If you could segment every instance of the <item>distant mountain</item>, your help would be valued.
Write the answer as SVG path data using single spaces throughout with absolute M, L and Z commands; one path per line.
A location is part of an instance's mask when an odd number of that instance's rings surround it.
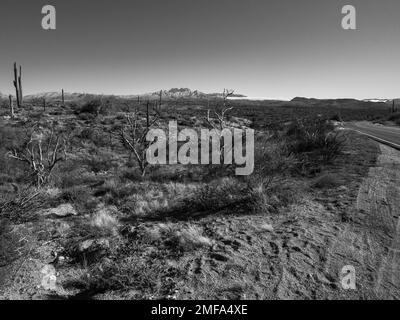
M 213 93 L 209 94 L 201 92 L 197 90 L 192 90 L 188 88 L 173 88 L 169 90 L 161 90 L 163 99 L 178 99 L 183 98 L 198 99 L 217 98 L 222 97 L 222 93 Z M 65 93 L 65 100 L 73 100 L 85 98 L 94 98 L 102 96 L 106 97 L 110 97 L 112 96 L 123 99 L 135 99 L 139 96 L 143 99 L 158 99 L 160 92 L 158 91 L 149 93 L 133 95 L 105 95 L 95 94 L 73 93 Z M 25 99 L 41 99 L 45 98 L 48 100 L 61 100 L 61 92 L 44 92 L 46 93 L 41 93 L 29 95 L 25 96 Z M 232 97 L 241 97 L 245 98 L 244 95 L 237 94 L 233 94 Z
M 324 99 L 308 98 L 300 97 L 296 97 L 291 100 L 293 102 L 297 102 L 309 104 L 320 104 L 321 102 L 334 103 L 354 103 L 361 102 L 360 100 L 354 99 L 348 99 L 350 98 L 344 99 L 346 98 L 340 99 Z
M 319 99 L 311 98 L 297 97 L 291 100 L 291 104 L 298 106 L 311 106 L 309 107 L 316 106 L 334 107 L 353 108 L 363 108 L 378 104 L 385 108 L 387 104 L 383 101 L 363 100 L 351 99 L 347 98 L 337 99 Z
M 186 98 L 200 99 L 213 98 L 218 98 L 222 97 L 222 93 L 207 93 L 201 92 L 197 90 L 192 90 L 188 88 L 173 88 L 169 90 L 162 90 L 162 94 L 164 98 L 169 98 L 173 99 Z M 158 96 L 160 93 L 160 91 L 157 91 L 147 95 L 155 96 Z M 246 96 L 238 94 L 233 94 L 232 97 L 241 97 L 245 98 Z
M 24 99 L 28 100 L 35 99 L 41 99 L 45 98 L 47 100 L 61 100 L 61 92 L 45 92 L 43 93 L 33 94 L 24 96 Z M 92 96 L 94 97 L 99 95 L 94 95 L 82 93 L 66 93 L 64 94 L 65 100 L 71 100 L 80 99 L 88 96 Z

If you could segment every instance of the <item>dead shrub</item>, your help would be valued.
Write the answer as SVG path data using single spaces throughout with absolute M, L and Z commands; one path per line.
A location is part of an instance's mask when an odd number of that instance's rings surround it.
M 12 197 L 7 199 L 0 199 L 0 218 L 8 220 L 15 224 L 38 220 L 39 216 L 38 212 L 46 206 L 47 197 L 45 193 L 41 191 L 29 189 L 22 190 Z

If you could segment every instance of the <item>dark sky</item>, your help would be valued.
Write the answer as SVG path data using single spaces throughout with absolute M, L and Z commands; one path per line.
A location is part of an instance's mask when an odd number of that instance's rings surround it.
M 25 94 L 64 89 L 69 92 L 81 92 L 127 94 L 141 93 L 174 87 L 187 87 L 207 92 L 221 91 L 225 87 L 250 96 L 277 98 L 291 98 L 295 96 L 304 96 L 324 98 L 343 97 L 367 98 L 400 96 L 400 0 L 277 0 L 273 1 L 261 0 L 140 0 L 49 0 L 45 1 L 27 0 L 0 0 L 0 91 L 4 93 L 12 92 L 12 63 L 16 61 L 23 66 Z M 346 4 L 353 4 L 357 10 L 357 31 L 346 31 L 341 28 L 341 7 Z M 42 5 L 53 4 L 57 10 L 57 31 L 46 31 L 41 28 Z

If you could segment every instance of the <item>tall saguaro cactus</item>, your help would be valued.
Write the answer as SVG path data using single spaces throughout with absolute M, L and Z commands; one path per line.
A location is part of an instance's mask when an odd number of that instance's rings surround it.
M 14 110 L 12 98 L 12 95 L 9 95 L 10 112 L 11 118 L 14 118 Z
M 64 108 L 65 104 L 64 89 L 63 90 L 62 88 L 62 105 Z
M 20 100 L 19 98 L 21 105 L 23 102 L 23 97 L 22 80 L 22 67 L 20 64 L 19 69 L 19 73 L 18 80 L 19 88 Z
M 13 81 L 15 89 L 16 89 L 16 96 L 17 106 L 20 107 L 23 101 L 22 84 L 22 68 L 20 65 L 19 70 L 19 74 L 18 72 L 17 65 L 18 64 L 14 63 L 14 81 Z

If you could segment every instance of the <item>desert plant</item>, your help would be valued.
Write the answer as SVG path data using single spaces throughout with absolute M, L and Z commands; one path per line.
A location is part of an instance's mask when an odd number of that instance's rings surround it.
M 20 107 L 23 101 L 22 82 L 22 68 L 20 65 L 19 70 L 19 75 L 18 72 L 17 65 L 18 64 L 14 63 L 14 79 L 13 83 L 16 91 L 16 96 L 17 106 Z
M 48 180 L 54 168 L 58 163 L 66 160 L 67 156 L 66 149 L 67 151 L 67 143 L 65 138 L 57 134 L 52 129 L 49 134 L 42 130 L 35 128 L 31 132 L 27 134 L 27 137 L 20 147 L 9 150 L 8 155 L 9 157 L 28 164 L 30 168 L 33 180 L 37 188 L 39 188 L 48 182 Z
M 38 218 L 38 211 L 44 207 L 45 203 L 45 195 L 41 192 L 37 190 L 32 190 L 28 188 L 20 191 L 16 195 L 11 198 L 7 199 L 0 199 L 0 219 L 6 219 L 14 223 L 22 223 L 35 220 Z
M 14 116 L 14 108 L 13 104 L 12 95 L 9 95 L 9 100 L 10 114 L 11 118 L 14 118 L 15 114 Z
M 137 108 L 134 112 L 131 113 L 126 116 L 126 122 L 120 130 L 119 134 L 120 140 L 122 144 L 129 152 L 133 154 L 139 166 L 142 176 L 145 176 L 147 168 L 149 164 L 146 157 L 146 152 L 152 143 L 147 141 L 146 137 L 148 133 L 158 121 L 160 117 L 158 110 L 154 110 L 155 114 L 151 116 L 149 108 L 150 103 L 147 102 L 146 110 L 145 121 L 142 121 L 140 113 Z
M 230 107 L 228 101 L 229 97 L 230 97 L 234 94 L 234 90 L 230 90 L 224 89 L 223 93 L 222 94 L 222 108 L 221 112 L 216 112 L 218 111 L 214 110 L 214 114 L 216 117 L 216 119 L 212 119 L 210 116 L 210 109 L 207 110 L 207 116 L 206 121 L 209 125 L 211 127 L 214 129 L 218 129 L 222 131 L 222 130 L 226 128 L 226 113 L 233 109 L 233 107 Z
M 324 174 L 319 177 L 312 183 L 312 187 L 314 188 L 321 189 L 328 189 L 337 187 L 343 184 L 343 183 L 340 178 L 332 174 Z
M 99 99 L 92 99 L 87 102 L 80 108 L 79 113 L 87 113 L 96 115 L 100 114 L 102 107 L 102 101 Z
M 262 136 L 256 140 L 255 155 L 255 172 L 252 178 L 254 182 L 258 183 L 266 191 L 275 182 L 285 177 L 296 164 L 297 160 L 294 156 L 290 154 L 288 147 L 284 140 L 283 140 L 278 137 L 270 137 Z
M 210 115 L 210 109 L 207 110 L 207 116 L 205 120 L 208 125 L 218 133 L 220 142 L 220 151 L 219 149 L 221 159 L 220 161 L 221 165 L 224 165 L 224 155 L 231 150 L 226 150 L 226 146 L 224 142 L 222 131 L 227 128 L 227 121 L 226 116 L 227 112 L 233 110 L 233 107 L 229 107 L 228 98 L 234 94 L 233 90 L 224 89 L 222 96 L 222 109 L 219 113 L 217 110 L 214 110 L 214 114 L 216 118 L 212 118 Z
M 288 143 L 290 152 L 297 155 L 308 154 L 308 155 L 312 153 L 322 161 L 326 163 L 334 159 L 343 150 L 346 140 L 346 135 L 339 132 L 335 132 L 333 125 L 329 122 L 322 118 L 318 117 L 319 118 L 297 120 L 292 123 L 287 131 L 287 136 L 289 139 Z

